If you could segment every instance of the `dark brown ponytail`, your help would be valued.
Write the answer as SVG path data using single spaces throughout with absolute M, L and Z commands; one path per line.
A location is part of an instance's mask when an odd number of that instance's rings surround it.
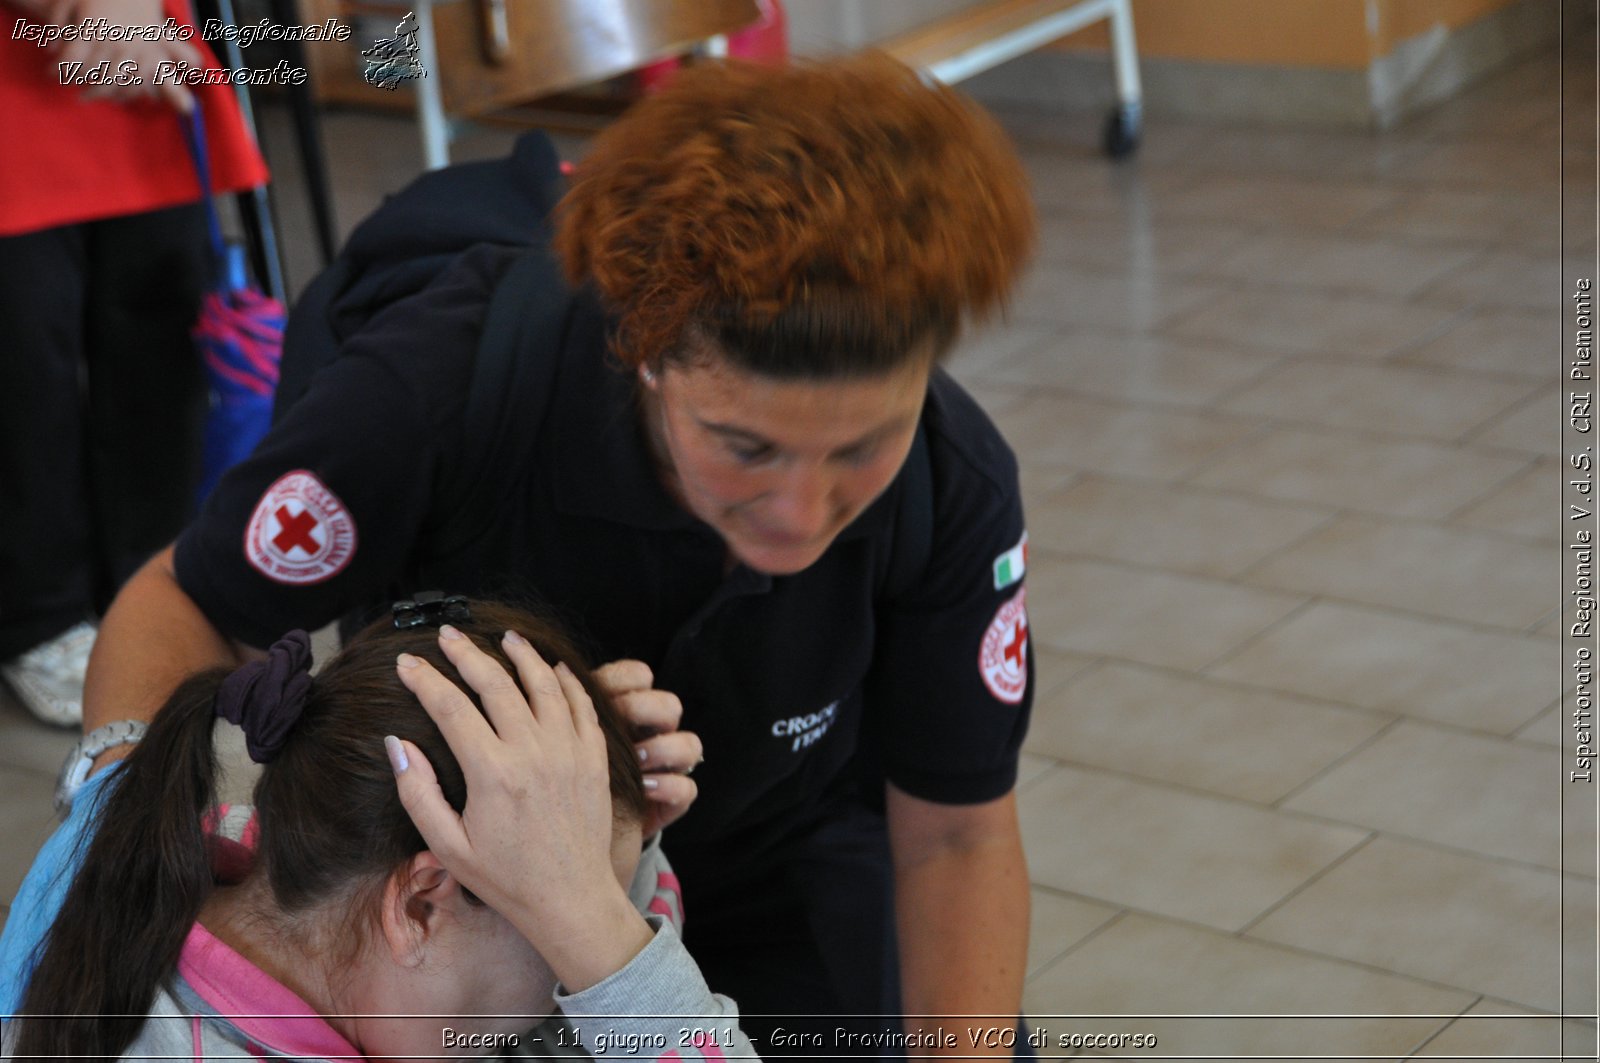
M 97 830 L 51 930 L 43 941 L 41 957 L 22 1000 L 19 1015 L 53 1015 L 48 1021 L 21 1021 L 12 1059 L 20 1061 L 67 1056 L 115 1059 L 140 1030 L 161 980 L 173 969 L 185 939 L 213 885 L 201 819 L 215 801 L 216 765 L 212 737 L 214 695 L 227 672 L 219 669 L 187 679 L 166 703 L 105 793 Z

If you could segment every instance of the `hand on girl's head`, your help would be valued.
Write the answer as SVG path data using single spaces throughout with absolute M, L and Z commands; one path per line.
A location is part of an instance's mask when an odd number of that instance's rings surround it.
M 400 799 L 432 852 L 466 886 L 507 919 L 551 960 L 569 944 L 558 936 L 585 922 L 599 904 L 610 913 L 630 871 L 614 864 L 614 817 L 606 739 L 593 703 L 580 681 L 563 662 L 552 668 L 523 637 L 508 631 L 501 646 L 516 668 L 516 679 L 457 629 L 445 625 L 439 632 L 440 649 L 483 703 L 482 712 L 457 685 L 419 657 L 403 653 L 396 664 L 402 683 L 418 697 L 458 760 L 466 782 L 467 799 L 460 815 L 447 803 L 426 756 L 411 742 L 389 743 L 404 752 L 396 768 Z M 637 825 L 627 828 L 633 862 L 638 854 Z

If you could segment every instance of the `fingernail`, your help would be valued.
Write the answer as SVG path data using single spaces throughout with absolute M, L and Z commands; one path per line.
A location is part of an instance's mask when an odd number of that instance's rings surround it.
M 439 629 L 439 634 L 440 638 L 450 640 L 458 640 L 464 638 L 463 634 L 453 626 L 448 624 L 443 624 Z
M 654 790 L 658 789 L 660 784 L 658 779 L 651 777 L 645 777 L 642 782 L 644 790 Z
M 415 668 L 420 662 L 419 658 L 408 653 L 400 653 L 395 660 L 399 668 L 408 669 Z
M 409 760 L 401 743 L 393 734 L 383 738 L 384 746 L 393 770 L 398 776 L 409 769 Z
M 564 661 L 557 663 L 554 669 L 558 674 L 563 674 L 569 677 L 573 676 L 572 671 Z
M 504 636 L 504 641 L 509 644 L 524 646 L 530 645 L 525 638 L 515 631 L 508 630 Z
M 643 762 L 647 761 L 649 756 L 648 751 L 644 746 L 635 747 L 640 761 Z

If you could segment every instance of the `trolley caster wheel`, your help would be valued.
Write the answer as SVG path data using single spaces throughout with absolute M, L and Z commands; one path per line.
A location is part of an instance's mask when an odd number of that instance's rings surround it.
M 1103 133 L 1103 147 L 1107 155 L 1114 160 L 1124 158 L 1132 154 L 1139 146 L 1142 128 L 1139 106 L 1135 104 L 1118 107 L 1111 112 L 1106 121 Z

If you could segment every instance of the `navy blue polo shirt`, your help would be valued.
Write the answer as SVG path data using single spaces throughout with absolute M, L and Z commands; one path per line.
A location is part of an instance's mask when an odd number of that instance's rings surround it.
M 759 866 L 857 780 L 864 750 L 874 772 L 924 800 L 957 804 L 987 801 L 1011 791 L 1032 696 L 1022 578 L 1025 538 L 1014 457 L 984 413 L 946 374 L 933 375 L 923 417 L 932 476 L 932 550 L 924 570 L 903 588 L 887 586 L 906 477 L 904 472 L 809 569 L 776 578 L 739 566 L 725 572 L 726 548 L 717 533 L 674 503 L 657 477 L 638 413 L 633 377 L 606 353 L 607 318 L 587 294 L 571 295 L 562 333 L 524 356 L 557 360 L 517 458 L 499 471 L 481 536 L 464 548 L 440 549 L 454 478 L 462 476 L 466 399 L 487 299 L 511 258 L 503 251 L 470 252 L 427 290 L 388 309 L 355 337 L 249 459 L 228 474 L 176 547 L 178 581 L 223 633 L 264 646 L 288 628 L 321 626 L 361 604 L 432 588 L 535 605 L 565 623 L 596 662 L 632 656 L 651 664 L 658 686 L 682 697 L 685 727 L 701 735 L 707 759 L 696 774 L 701 797 L 668 835 L 674 861 Z

